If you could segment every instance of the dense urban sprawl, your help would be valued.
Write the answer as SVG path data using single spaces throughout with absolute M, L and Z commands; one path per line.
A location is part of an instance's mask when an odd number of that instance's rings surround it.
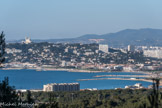
M 123 70 L 128 71 L 151 70 L 161 70 L 162 68 L 162 60 L 160 54 L 160 47 L 152 47 L 138 46 L 136 47 L 132 45 L 129 45 L 128 48 L 123 49 L 117 48 L 109 48 L 108 45 L 96 44 L 97 43 L 90 44 L 72 43 L 74 44 L 66 43 L 49 43 L 45 42 L 41 43 L 33 43 L 28 40 L 24 41 L 26 42 L 20 43 L 10 43 L 6 45 L 6 62 L 5 66 L 9 68 L 39 68 L 37 67 L 46 68 L 56 68 L 77 69 L 102 70 L 107 71 L 119 71 Z M 151 51 L 155 53 L 153 55 Z M 151 50 L 148 49 L 150 48 Z

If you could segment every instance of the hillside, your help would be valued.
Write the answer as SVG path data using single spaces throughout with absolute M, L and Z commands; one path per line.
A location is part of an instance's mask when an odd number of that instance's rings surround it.
M 124 30 L 114 33 L 105 34 L 101 35 L 85 35 L 78 38 L 76 38 L 81 40 L 96 39 L 104 39 L 104 41 L 99 42 L 101 43 L 106 43 L 104 44 L 108 43 L 111 46 L 126 46 L 130 44 L 137 45 L 153 45 L 162 46 L 162 30 L 158 29 L 152 29 L 146 28 L 148 29 L 128 29 Z
M 44 42 L 61 43 L 99 43 L 108 44 L 113 47 L 119 47 L 126 46 L 130 44 L 135 45 L 140 45 L 157 46 L 162 46 L 162 30 L 160 29 L 156 29 L 146 28 L 144 29 L 128 29 L 124 30 L 114 33 L 110 33 L 101 35 L 91 34 L 84 35 L 76 38 L 59 39 L 55 39 L 39 40 L 31 40 L 34 42 Z M 20 41 L 22 40 L 18 41 L 16 42 L 22 42 Z

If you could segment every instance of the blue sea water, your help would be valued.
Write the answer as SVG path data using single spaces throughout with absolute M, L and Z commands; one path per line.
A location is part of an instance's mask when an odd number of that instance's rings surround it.
M 80 84 L 80 88 L 82 89 L 89 88 L 106 89 L 123 88 L 127 85 L 133 85 L 136 83 L 142 83 L 143 86 L 148 87 L 146 86 L 153 84 L 149 82 L 137 81 L 119 80 L 98 80 L 80 81 L 76 81 L 79 79 L 94 79 L 94 76 L 99 75 L 141 75 L 140 73 L 122 72 L 110 72 L 92 73 L 86 73 L 76 72 L 58 71 L 45 71 L 27 70 L 0 70 L 0 80 L 1 82 L 4 78 L 5 77 L 9 77 L 9 82 L 11 86 L 15 86 L 16 89 L 42 89 L 44 84 L 53 83 L 68 83 L 79 82 Z

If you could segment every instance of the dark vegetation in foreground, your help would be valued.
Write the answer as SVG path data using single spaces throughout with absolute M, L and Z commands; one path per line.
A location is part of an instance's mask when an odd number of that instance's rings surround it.
M 92 91 L 88 91 L 70 92 L 35 92 L 31 93 L 31 96 L 33 100 L 37 103 L 39 103 L 37 107 L 39 108 L 52 107 L 52 106 L 58 108 L 56 107 L 63 108 L 152 108 L 152 107 L 149 100 L 150 95 L 152 92 L 152 90 L 140 89 L 142 90 L 133 90 L 127 89 L 125 90 L 106 90 Z M 159 100 L 160 100 L 159 104 L 157 108 L 160 108 L 162 105 L 162 89 L 161 92 L 159 95 Z M 24 97 L 23 98 L 27 96 L 27 93 L 23 93 Z
M 10 86 L 9 87 L 9 83 L 8 78 L 5 78 L 4 80 L 0 82 L 0 103 L 2 103 L 9 104 L 7 103 L 15 104 L 14 108 L 28 108 L 32 107 L 37 108 L 161 108 L 162 104 L 162 89 L 157 89 L 156 83 L 154 87 L 154 89 L 144 89 L 134 90 L 128 89 L 108 90 L 87 91 L 69 92 L 30 92 L 29 90 L 26 92 L 15 92 L 15 91 L 14 87 Z M 29 107 L 28 105 L 26 106 L 19 105 L 19 103 L 27 104 L 32 105 Z M 0 107 L 7 108 L 9 107 L 3 107 L 3 105 L 0 106 Z
M 28 91 L 23 93 L 21 92 L 13 92 L 15 91 L 13 87 L 9 86 L 8 79 L 9 78 L 5 78 L 5 80 L 1 82 L 0 83 L 0 102 L 3 103 L 3 102 L 8 103 L 14 103 L 18 105 L 20 103 L 36 105 L 33 107 L 38 108 L 161 108 L 162 104 L 162 89 L 159 89 L 156 93 L 151 89 L 147 89 L 133 90 L 129 89 L 109 90 L 87 91 L 69 92 L 32 92 Z M 15 108 L 20 108 L 23 106 L 15 106 Z M 29 106 L 25 106 L 25 108 L 27 107 Z

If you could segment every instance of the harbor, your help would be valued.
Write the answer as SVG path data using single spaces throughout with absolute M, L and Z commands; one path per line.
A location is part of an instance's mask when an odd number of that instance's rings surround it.
M 130 72 L 107 72 L 91 73 L 81 72 L 77 72 L 59 71 L 58 70 L 52 71 L 43 71 L 29 70 L 24 69 L 22 70 L 1 70 L 0 73 L 0 79 L 2 79 L 5 77 L 9 77 L 10 85 L 14 85 L 16 89 L 26 89 L 30 90 L 35 89 L 43 89 L 43 85 L 53 83 L 67 83 L 76 82 L 80 83 L 80 89 L 91 88 L 104 89 L 108 89 L 123 88 L 127 85 L 133 85 L 136 83 L 142 83 L 143 85 L 143 86 L 147 87 L 150 85 L 152 85 L 152 81 L 150 80 L 138 79 L 134 79 L 134 77 L 132 76 L 129 78 L 122 78 L 124 77 L 118 78 L 112 78 L 113 75 L 122 76 L 135 75 L 144 75 L 140 73 Z M 107 78 L 103 77 L 104 78 L 98 77 L 93 77 L 96 76 L 102 76 L 105 75 L 111 75 Z

